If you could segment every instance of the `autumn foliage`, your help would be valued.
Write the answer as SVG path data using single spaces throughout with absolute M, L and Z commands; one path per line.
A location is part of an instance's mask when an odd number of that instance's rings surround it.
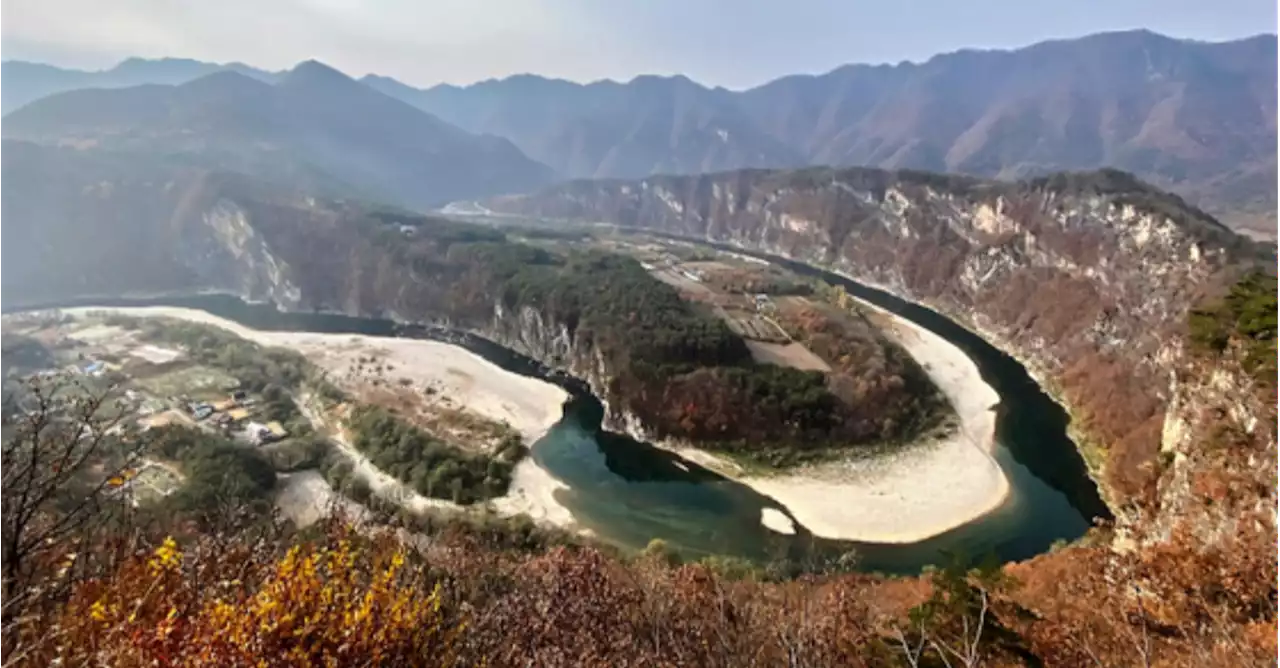
M 341 528 L 316 543 L 297 543 L 277 556 L 272 546 L 241 546 L 213 551 L 209 543 L 183 548 L 171 538 L 123 563 L 118 571 L 108 577 L 83 583 L 48 627 L 26 657 L 29 666 L 56 660 L 64 665 L 183 666 L 450 665 L 459 625 L 443 616 L 439 591 L 421 580 L 421 573 L 406 567 L 407 549 L 392 539 L 366 541 Z
M 897 666 L 1140 666 L 1263 665 L 1275 652 L 1273 564 L 1260 533 L 1203 555 L 1176 541 L 1141 555 L 1119 555 L 1100 545 L 1074 547 L 1011 567 L 971 571 L 953 565 L 917 579 L 851 575 L 776 583 L 726 577 L 703 565 L 677 565 L 648 555 L 625 561 L 585 547 L 518 553 L 487 547 L 466 536 L 409 542 L 386 530 L 358 529 L 334 519 L 321 532 L 254 540 L 194 536 L 180 542 L 167 537 L 135 552 L 113 572 L 79 582 L 60 611 L 28 620 L 14 665 L 209 666 Z
M 958 563 L 910 579 L 862 574 L 811 576 L 784 582 L 765 581 L 705 564 L 683 564 L 657 551 L 626 559 L 591 548 L 507 543 L 483 533 L 402 531 L 333 517 L 318 527 L 301 529 L 255 517 L 211 528 L 178 521 L 158 529 L 131 516 L 107 516 L 109 495 L 92 496 L 101 506 L 65 505 L 54 490 L 83 491 L 61 467 L 37 476 L 34 455 L 64 451 L 63 461 L 98 462 L 109 442 L 32 428 L 5 442 L 4 666 L 620 666 L 781 666 L 928 667 L 1081 666 L 1178 668 L 1275 665 L 1277 636 L 1276 427 L 1274 384 L 1261 382 L 1227 394 L 1195 380 L 1244 367 L 1233 334 L 1227 346 L 1194 357 L 1186 379 L 1198 408 L 1181 449 L 1157 471 L 1155 492 L 1128 507 L 1115 526 L 1098 527 L 1077 543 L 1019 564 L 973 569 Z M 1260 415 L 1250 429 L 1232 412 Z M 49 502 L 25 503 L 30 489 Z
M 682 564 L 656 553 L 626 559 L 583 547 L 509 546 L 489 535 L 447 531 L 416 535 L 333 518 L 317 529 L 258 523 L 198 531 L 119 524 L 118 535 L 82 534 L 44 546 L 21 583 L 31 593 L 17 610 L 5 599 L 5 666 L 780 666 L 1150 666 L 1169 667 L 1273 665 L 1276 649 L 1275 471 L 1257 463 L 1275 460 L 1273 432 L 1261 430 L 1213 448 L 1202 446 L 1165 472 L 1165 503 L 1137 509 L 1125 527 L 1100 527 L 1079 543 L 1019 564 L 973 571 L 955 565 L 912 579 L 866 575 L 808 576 L 790 582 L 768 582 L 702 564 Z

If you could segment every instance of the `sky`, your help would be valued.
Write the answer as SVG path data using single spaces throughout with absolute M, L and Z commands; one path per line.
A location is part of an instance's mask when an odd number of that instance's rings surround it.
M 1276 32 L 1276 0 L 876 0 L 786 0 L 379 0 L 5 0 L 0 7 L 0 56 L 85 69 L 108 68 L 126 57 L 184 57 L 219 62 L 239 61 L 271 71 L 314 58 L 356 76 L 377 72 L 421 87 L 443 82 L 461 84 L 527 72 L 584 82 L 607 78 L 626 81 L 640 74 L 684 74 L 701 83 L 741 89 L 792 73 L 821 73 L 847 63 L 897 63 L 964 48 L 1012 48 L 1040 41 L 1104 31 L 1145 28 L 1176 37 L 1216 41 Z

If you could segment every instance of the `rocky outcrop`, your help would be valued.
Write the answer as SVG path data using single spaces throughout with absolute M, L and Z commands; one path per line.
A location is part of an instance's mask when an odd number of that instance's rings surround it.
M 276 303 L 283 309 L 296 309 L 302 301 L 302 294 L 284 263 L 275 256 L 266 242 L 250 223 L 248 213 L 233 200 L 221 198 L 201 214 L 200 225 L 187 226 L 193 232 L 184 236 L 180 253 L 190 259 L 190 265 L 208 284 L 223 287 L 235 293 Z
M 475 333 L 583 381 L 604 406 L 603 428 L 615 432 L 624 433 L 638 440 L 653 442 L 661 440 L 637 415 L 626 408 L 624 398 L 616 391 L 613 374 L 604 355 L 597 347 L 579 337 L 565 324 L 531 307 L 524 307 L 514 310 L 504 307 L 500 301 L 494 304 L 492 320 L 486 327 L 475 329 Z
M 496 212 L 618 224 L 728 244 L 783 256 L 839 272 L 947 314 L 1021 359 L 1072 410 L 1077 438 L 1115 503 L 1150 500 L 1154 493 L 1161 434 L 1171 395 L 1167 379 L 1178 369 L 1178 358 L 1163 352 L 1179 340 L 1188 307 L 1219 288 L 1241 262 L 1257 255 L 1255 248 L 1202 213 L 1121 173 L 1105 172 L 1012 183 L 855 169 L 784 172 L 747 171 L 696 177 L 660 177 L 628 182 L 577 182 L 529 196 L 502 198 L 486 204 Z
M 1176 529 L 1188 529 L 1195 540 L 1204 544 L 1218 544 L 1224 537 L 1260 527 L 1242 527 L 1238 524 L 1274 514 L 1276 497 L 1277 419 L 1274 393 L 1260 387 L 1255 375 L 1243 370 L 1236 350 L 1229 349 L 1222 358 L 1212 359 L 1186 351 L 1182 345 L 1174 345 L 1165 354 L 1180 362 L 1170 374 L 1167 406 L 1164 417 L 1159 460 L 1160 480 L 1147 534 L 1150 540 L 1167 540 Z

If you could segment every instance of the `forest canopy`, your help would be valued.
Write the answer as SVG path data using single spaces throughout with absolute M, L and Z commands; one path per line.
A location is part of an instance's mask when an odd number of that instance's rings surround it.
M 1224 298 L 1208 307 L 1192 311 L 1189 320 L 1191 339 L 1196 346 L 1215 353 L 1223 353 L 1232 343 L 1239 346 L 1243 356 L 1242 363 L 1261 380 L 1275 380 L 1277 356 L 1277 277 L 1259 270 L 1247 274 L 1234 284 Z
M 482 329 L 493 326 L 496 306 L 511 314 L 530 308 L 571 333 L 577 350 L 596 353 L 607 366 L 606 399 L 638 417 L 656 437 L 691 440 L 771 466 L 784 466 L 827 455 L 834 449 L 913 439 L 938 420 L 941 405 L 931 401 L 895 401 L 875 406 L 883 419 L 873 420 L 833 392 L 823 374 L 755 362 L 744 340 L 707 308 L 684 300 L 676 289 L 656 279 L 634 258 L 595 250 L 555 252 L 509 240 L 494 230 L 423 218 L 409 237 L 390 227 L 375 229 L 368 237 L 411 273 L 422 290 L 414 294 L 415 309 Z M 918 383 L 901 392 L 919 391 Z
M 387 410 L 376 406 L 359 406 L 353 410 L 347 424 L 353 435 L 354 445 L 371 460 L 377 468 L 406 483 L 425 496 L 452 500 L 456 503 L 469 504 L 497 497 L 506 493 L 514 466 L 525 454 L 525 448 L 517 441 L 509 443 L 492 455 L 466 452 L 403 420 Z

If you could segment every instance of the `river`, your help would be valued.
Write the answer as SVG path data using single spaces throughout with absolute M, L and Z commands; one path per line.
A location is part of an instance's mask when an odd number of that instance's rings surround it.
M 767 497 L 667 451 L 600 428 L 604 409 L 583 383 L 485 339 L 440 328 L 400 324 L 390 320 L 317 313 L 281 312 L 269 305 L 248 303 L 228 295 L 202 295 L 128 299 L 91 299 L 48 306 L 176 306 L 200 309 L 257 330 L 307 331 L 429 338 L 458 344 L 511 371 L 557 383 L 570 393 L 562 419 L 531 447 L 533 460 L 570 487 L 557 495 L 579 523 L 604 541 L 628 549 L 640 549 L 657 537 L 686 556 L 729 555 L 759 562 L 787 558 L 794 562 L 833 557 L 855 550 L 861 570 L 911 574 L 952 554 L 972 559 L 990 555 L 1002 561 L 1020 560 L 1048 550 L 1055 541 L 1070 541 L 1084 534 L 1092 518 L 1110 516 L 1066 431 L 1068 417 L 1061 407 L 1048 397 L 1018 362 L 959 325 L 934 312 L 847 279 L 803 265 L 769 257 L 795 271 L 819 275 L 826 281 L 844 286 L 852 294 L 909 319 L 954 343 L 975 361 L 984 379 L 999 393 L 996 458 L 1009 480 L 1011 491 L 1004 503 L 986 516 L 914 544 L 878 544 L 817 539 L 798 525 L 796 535 L 780 535 L 761 526 L 761 509 L 769 507 L 786 510 Z

